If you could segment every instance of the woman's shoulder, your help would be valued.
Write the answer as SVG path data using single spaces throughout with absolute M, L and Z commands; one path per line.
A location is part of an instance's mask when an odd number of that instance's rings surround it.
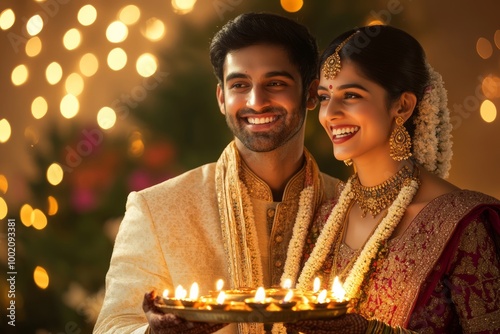
M 449 194 L 457 191 L 461 189 L 453 184 L 421 168 L 420 173 L 420 185 L 418 193 L 417 193 L 413 202 L 417 204 L 425 205 L 429 203 L 437 198 L 447 194 Z

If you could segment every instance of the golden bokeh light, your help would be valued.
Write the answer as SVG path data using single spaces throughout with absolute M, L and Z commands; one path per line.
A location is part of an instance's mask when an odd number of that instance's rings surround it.
M 153 75 L 156 71 L 158 66 L 158 62 L 156 57 L 153 55 L 149 53 L 145 53 L 141 55 L 140 55 L 136 63 L 136 69 L 139 75 L 143 77 L 149 77 Z
M 51 196 L 48 196 L 48 207 L 47 214 L 50 216 L 54 216 L 58 211 L 58 203 L 55 197 Z
M 47 272 L 43 267 L 39 266 L 37 266 L 34 271 L 33 276 L 34 281 L 37 286 L 42 289 L 46 289 L 48 287 L 49 283 L 49 277 Z
M 10 124 L 7 119 L 1 119 L 0 122 L 0 143 L 4 143 L 8 141 L 11 135 L 11 128 Z
M 114 110 L 112 108 L 108 107 L 103 107 L 98 111 L 97 118 L 98 125 L 103 129 L 109 129 L 113 127 L 115 125 L 116 121 L 116 114 Z
M 174 10 L 175 13 L 183 15 L 188 13 L 192 11 L 196 2 L 196 0 L 172 0 L 172 6 Z
M 141 31 L 144 37 L 151 41 L 157 41 L 161 39 L 165 34 L 166 33 L 166 29 L 165 25 L 162 21 L 158 19 L 153 17 L 153 18 L 148 19 L 145 24 L 145 27 Z
M 6 202 L 1 196 L 0 198 L 0 220 L 2 220 L 7 216 L 8 212 L 8 207 Z
M 128 34 L 128 29 L 126 25 L 122 22 L 120 21 L 115 21 L 110 24 L 106 30 L 106 36 L 109 42 L 114 43 L 118 43 L 122 42 L 127 38 Z
M 94 6 L 88 4 L 80 8 L 77 17 L 79 23 L 84 26 L 88 26 L 92 24 L 96 21 L 97 16 L 97 12 Z
M 40 230 L 44 229 L 47 225 L 48 221 L 46 216 L 42 211 L 38 209 L 34 209 L 31 214 L 31 223 L 34 228 L 38 230 Z
M 25 204 L 21 207 L 20 212 L 20 218 L 22 223 L 27 227 L 31 226 L 32 224 L 31 216 L 32 216 L 33 209 L 29 204 Z
M 8 189 L 8 181 L 5 175 L 0 174 L 0 191 L 5 194 L 7 193 Z
M 113 71 L 118 71 L 124 68 L 127 62 L 127 55 L 125 51 L 123 49 L 119 48 L 115 48 L 109 52 L 107 59 L 107 63 L 110 69 L 115 70 Z
M 66 94 L 62 99 L 60 105 L 60 111 L 63 117 L 70 119 L 74 117 L 78 113 L 79 109 L 79 102 L 76 96 L 75 96 L 71 94 Z
M 44 97 L 40 96 L 37 96 L 33 101 L 31 105 L 31 112 L 34 118 L 37 119 L 41 119 L 46 114 L 48 110 L 48 106 L 47 102 Z
M 11 76 L 11 80 L 12 82 L 15 86 L 19 86 L 23 84 L 27 81 L 29 75 L 27 66 L 23 64 L 16 66 L 12 72 Z
M 79 67 L 81 72 L 84 76 L 89 77 L 93 76 L 97 72 L 99 65 L 98 59 L 95 55 L 91 53 L 87 53 L 81 57 L 79 64 Z
M 142 138 L 136 138 L 130 142 L 129 149 L 129 155 L 133 157 L 138 157 L 142 156 L 145 147 Z
M 133 5 L 130 5 L 123 7 L 120 11 L 118 16 L 120 21 L 121 21 L 127 25 L 132 25 L 136 23 L 140 18 L 141 12 L 139 8 L 137 6 Z
M 61 166 L 57 163 L 52 163 L 48 168 L 46 174 L 47 179 L 50 184 L 55 186 L 62 182 L 63 178 L 63 170 Z
M 494 36 L 494 42 L 498 50 L 499 48 L 500 50 L 500 30 L 496 30 Z
M 5 30 L 7 30 L 11 28 L 15 22 L 15 14 L 13 10 L 9 8 L 7 8 L 0 13 L 0 29 Z
M 498 97 L 500 97 L 500 78 L 496 76 L 492 75 L 488 75 L 490 76 L 485 77 L 482 82 L 481 84 L 481 88 L 484 95 L 489 99 L 494 99 Z
M 77 48 L 80 45 L 81 41 L 81 34 L 79 30 L 75 28 L 72 28 L 65 33 L 63 37 L 63 43 L 64 47 L 68 50 L 73 50 Z
M 494 121 L 496 119 L 497 113 L 496 107 L 493 102 L 489 100 L 484 100 L 486 101 L 483 101 L 480 107 L 480 114 L 482 118 L 485 122 L 490 123 Z
M 280 0 L 280 3 L 283 9 L 288 12 L 293 13 L 298 12 L 303 6 L 303 0 Z
M 71 73 L 66 79 L 65 84 L 65 88 L 67 93 L 77 96 L 81 94 L 84 88 L 84 81 L 81 75 L 77 73 Z
M 42 44 L 41 39 L 37 36 L 36 36 L 29 39 L 26 44 L 25 49 L 26 54 L 30 57 L 34 57 L 38 55 L 41 51 L 42 49 Z
M 63 75 L 63 71 L 61 66 L 60 64 L 56 62 L 52 62 L 47 66 L 45 74 L 46 75 L 46 79 L 49 84 L 54 85 L 58 83 L 61 79 Z
M 35 36 L 41 32 L 44 26 L 44 23 L 42 18 L 40 15 L 36 14 L 29 19 L 28 20 L 26 24 L 26 29 L 29 35 L 34 36 Z
M 365 24 L 369 26 L 380 25 L 384 25 L 386 24 L 382 21 L 377 19 L 373 20 L 371 20 Z
M 493 50 L 491 43 L 489 40 L 483 37 L 480 37 L 477 41 L 476 46 L 476 50 L 478 54 L 481 58 L 486 59 L 490 58 L 492 56 Z

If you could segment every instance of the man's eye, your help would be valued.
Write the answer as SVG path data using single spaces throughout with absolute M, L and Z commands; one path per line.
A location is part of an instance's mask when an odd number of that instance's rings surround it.
M 243 88 L 247 86 L 248 85 L 246 85 L 242 83 L 235 83 L 231 85 L 231 88 Z
M 284 83 L 283 82 L 279 82 L 276 81 L 272 82 L 268 85 L 273 86 L 284 86 Z

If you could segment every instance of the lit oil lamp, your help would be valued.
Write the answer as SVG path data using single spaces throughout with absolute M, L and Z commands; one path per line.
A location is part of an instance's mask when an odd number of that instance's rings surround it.
M 255 293 L 255 297 L 251 298 L 247 298 L 243 301 L 251 308 L 254 309 L 265 309 L 273 302 L 273 298 L 266 298 L 265 291 L 264 287 L 259 287 Z
M 316 294 L 319 292 L 321 286 L 321 282 L 319 278 L 320 277 L 316 277 L 314 280 L 313 285 L 313 293 Z
M 286 310 L 292 309 L 297 303 L 297 301 L 293 300 L 294 295 L 293 290 L 290 289 L 285 296 L 283 300 L 279 300 L 274 303 L 281 308 L 281 309 Z
M 328 293 L 326 289 L 323 289 L 318 295 L 316 299 L 311 302 L 311 305 L 316 309 L 327 308 L 330 303 L 330 299 L 326 298 Z
M 211 298 L 207 303 L 210 309 L 217 310 L 227 310 L 230 308 L 230 304 L 226 302 L 226 295 L 224 291 L 220 291 L 216 299 Z
M 347 301 L 346 297 L 346 293 L 338 277 L 336 276 L 333 281 L 331 295 L 334 301 L 340 303 Z
M 195 281 L 190 288 L 189 298 L 186 298 L 187 293 L 188 292 L 183 289 L 182 296 L 181 294 L 179 300 L 180 298 L 181 304 L 185 307 L 193 307 L 197 306 L 198 302 L 199 288 L 198 284 Z
M 169 292 L 166 288 L 163 293 L 163 299 L 165 304 L 169 306 L 182 306 L 181 299 L 185 297 L 185 291 L 181 285 L 180 285 L 176 288 L 175 292 L 175 296 L 173 297 L 169 297 Z

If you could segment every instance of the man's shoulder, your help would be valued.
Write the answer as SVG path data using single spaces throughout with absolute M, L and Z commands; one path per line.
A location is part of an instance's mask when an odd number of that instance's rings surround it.
M 209 163 L 187 171 L 179 175 L 152 186 L 139 191 L 140 194 L 146 197 L 160 193 L 174 193 L 180 191 L 184 192 L 189 191 L 203 192 L 207 190 L 212 191 L 215 184 L 215 177 L 216 163 Z
M 324 191 L 325 195 L 325 199 L 329 200 L 330 199 L 338 198 L 339 194 L 340 185 L 343 184 L 341 180 L 323 172 L 321 172 L 321 174 L 323 182 Z

